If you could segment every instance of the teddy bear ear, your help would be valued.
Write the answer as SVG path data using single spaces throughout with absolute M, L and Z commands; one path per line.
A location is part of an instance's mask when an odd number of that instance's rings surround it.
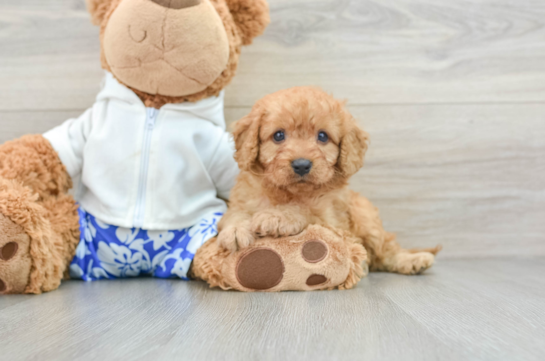
M 251 44 L 253 39 L 254 38 L 262 34 L 269 23 L 270 23 L 269 8 L 268 4 L 266 0 L 226 0 L 227 4 L 241 35 L 243 45 Z
M 110 7 L 112 0 L 86 0 L 87 9 L 91 16 L 92 23 L 95 25 L 101 25 L 102 22 L 106 14 Z

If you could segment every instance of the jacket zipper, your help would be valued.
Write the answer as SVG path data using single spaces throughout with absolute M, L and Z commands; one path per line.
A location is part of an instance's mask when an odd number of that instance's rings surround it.
M 149 161 L 152 136 L 158 114 L 158 110 L 154 108 L 147 108 L 146 120 L 145 125 L 142 149 L 138 191 L 134 216 L 134 228 L 142 228 L 144 223 L 146 202 L 146 195 L 148 175 Z

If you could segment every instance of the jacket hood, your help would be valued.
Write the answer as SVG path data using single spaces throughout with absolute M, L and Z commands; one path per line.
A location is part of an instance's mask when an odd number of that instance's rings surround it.
M 194 103 L 188 102 L 175 104 L 171 103 L 165 105 L 159 110 L 166 110 L 190 114 L 198 118 L 211 122 L 224 130 L 226 129 L 224 114 L 224 90 L 219 95 L 207 98 Z M 143 102 L 134 92 L 124 85 L 118 82 L 110 72 L 106 72 L 105 78 L 103 79 L 102 88 L 96 99 L 97 101 L 108 101 L 113 100 L 123 102 L 135 106 L 146 108 Z

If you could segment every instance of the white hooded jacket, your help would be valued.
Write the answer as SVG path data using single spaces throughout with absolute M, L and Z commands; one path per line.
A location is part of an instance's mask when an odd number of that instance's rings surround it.
M 108 72 L 102 91 L 98 94 L 95 105 L 78 118 L 69 120 L 43 135 L 49 140 L 73 179 L 82 178 L 75 193 L 76 199 L 85 210 L 105 223 L 117 226 L 130 228 L 134 227 L 149 230 L 174 230 L 192 226 L 201 219 L 213 213 L 226 211 L 226 204 L 220 197 L 226 200 L 240 170 L 233 158 L 234 148 L 231 137 L 226 131 L 223 109 L 223 93 L 218 97 L 211 97 L 195 103 L 167 104 L 159 110 L 147 108 L 134 92 L 121 84 Z

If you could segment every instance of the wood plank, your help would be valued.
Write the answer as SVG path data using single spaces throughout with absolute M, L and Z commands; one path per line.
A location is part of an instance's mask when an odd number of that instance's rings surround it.
M 1 126 L 0 139 L 0 145 L 7 141 L 15 139 L 27 134 L 41 134 L 51 129 L 65 121 L 71 118 L 76 117 L 83 113 L 84 109 L 80 110 L 58 111 L 16 111 L 4 112 L 0 111 L 0 122 Z
M 2 24 L 0 31 L 0 93 L 0 109 L 16 110 L 55 109 L 69 110 L 86 108 L 92 103 L 98 91 L 103 72 L 100 68 L 99 55 L 98 29 L 91 25 L 83 0 L 51 0 L 46 2 L 34 0 L 24 1 L 26 3 L 3 0 L 0 4 L 0 20 Z
M 208 289 L 204 283 L 173 280 L 144 279 L 94 282 L 67 281 L 59 290 L 39 296 L 13 296 L 25 302 L 4 306 L 12 297 L 0 297 L 0 350 L 12 360 L 40 359 L 73 360 L 120 359 L 258 360 L 330 360 L 337 359 L 408 360 L 541 360 L 545 354 L 545 336 L 543 327 L 545 308 L 545 285 L 542 277 L 530 277 L 545 272 L 545 259 L 489 259 L 485 260 L 443 260 L 423 276 L 414 277 L 380 273 L 371 275 L 350 291 L 263 293 L 246 294 Z
M 350 106 L 351 111 L 371 136 L 371 144 L 364 169 L 354 177 L 351 183 L 353 188 L 369 198 L 380 208 L 386 229 L 398 233 L 400 243 L 407 247 L 433 246 L 439 243 L 445 247 L 440 257 L 532 256 L 545 254 L 545 186 L 542 181 L 545 177 L 545 144 L 542 140 L 545 130 L 545 105 L 535 104 L 514 105 Z M 43 132 L 69 118 L 78 115 L 78 111 L 61 112 L 0 112 L 3 126 L 0 143 L 28 133 Z M 227 108 L 226 119 L 231 123 L 247 114 L 250 108 Z
M 545 101 L 545 31 L 544 24 L 545 4 L 531 0 L 527 1 L 487 0 L 477 2 L 469 0 L 434 1 L 394 0 L 380 1 L 364 0 L 271 0 L 272 23 L 265 36 L 243 52 L 241 68 L 230 89 L 229 104 L 244 105 L 252 104 L 255 99 L 273 91 L 297 85 L 318 85 L 356 104 L 516 102 Z
M 412 318 L 425 327 L 438 339 L 457 349 L 462 349 L 472 355 L 471 359 L 490 360 L 541 360 L 545 355 L 545 343 L 537 340 L 545 340 L 545 312 L 545 290 L 533 275 L 534 269 L 539 275 L 545 266 L 543 259 L 514 260 L 507 258 L 490 260 L 462 260 L 441 262 L 433 275 L 412 279 L 410 285 L 403 278 L 380 275 L 384 278 L 370 278 L 374 286 L 378 287 L 391 300 L 409 314 Z M 528 333 L 533 335 L 527 338 Z
M 265 35 L 243 51 L 239 72 L 227 93 L 227 104 L 233 106 L 251 106 L 259 97 L 277 90 L 296 85 L 319 85 L 357 104 L 516 102 L 543 102 L 545 98 L 545 4 L 534 0 L 520 0 L 515 3 L 508 0 L 488 0 L 476 2 L 468 0 L 453 0 L 448 2 L 403 0 L 373 1 L 369 0 L 271 0 L 272 23 Z M 99 64 L 98 30 L 90 24 L 82 0 L 29 0 L 22 2 L 2 0 L 0 6 L 0 110 L 60 110 L 83 109 L 93 102 L 102 74 Z

